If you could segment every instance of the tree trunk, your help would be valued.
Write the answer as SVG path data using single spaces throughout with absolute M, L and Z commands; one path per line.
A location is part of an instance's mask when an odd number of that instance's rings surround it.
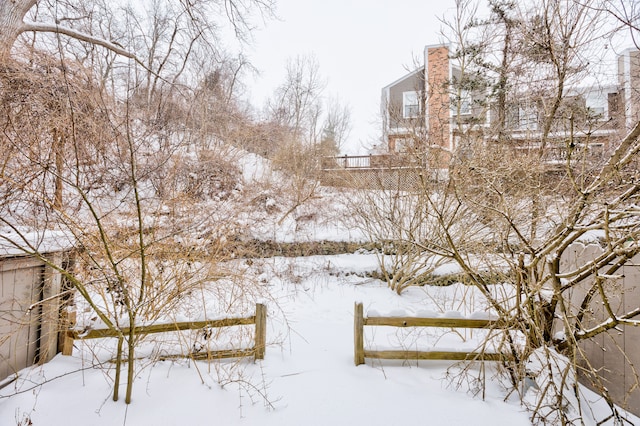
M 0 0 L 0 28 L 2 29 L 0 32 L 0 59 L 7 57 L 17 38 L 24 29 L 24 18 L 27 13 L 37 2 L 37 0 Z
M 64 133 L 55 126 L 52 132 L 54 157 L 55 157 L 55 179 L 54 194 L 53 207 L 56 209 L 62 210 L 63 204 L 63 173 L 64 161 L 63 161 L 65 137 Z

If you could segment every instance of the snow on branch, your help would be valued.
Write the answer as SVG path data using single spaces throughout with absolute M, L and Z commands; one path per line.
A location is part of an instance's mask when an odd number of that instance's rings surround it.
M 99 37 L 96 37 L 89 34 L 74 30 L 70 28 L 53 24 L 47 24 L 30 21 L 25 21 L 21 29 L 23 33 L 31 31 L 36 32 L 48 32 L 65 35 L 78 40 L 104 47 L 105 48 L 117 54 L 134 60 L 139 63 L 142 63 L 135 55 L 122 47 L 112 42 Z
M 611 317 L 599 324 L 589 329 L 579 331 L 575 333 L 576 340 L 582 340 L 590 338 L 596 335 L 613 328 L 620 324 L 636 326 L 640 325 L 640 320 L 632 319 L 640 315 L 640 308 L 637 308 L 627 313 L 616 317 Z

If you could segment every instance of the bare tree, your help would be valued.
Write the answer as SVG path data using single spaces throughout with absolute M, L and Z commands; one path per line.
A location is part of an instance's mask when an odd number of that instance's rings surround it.
M 438 234 L 438 224 L 434 220 L 431 208 L 422 197 L 424 187 L 419 182 L 418 187 L 407 187 L 404 180 L 398 179 L 395 186 L 383 189 L 361 188 L 349 199 L 348 208 L 353 214 L 355 224 L 372 242 L 380 246 L 377 252 L 378 263 L 382 279 L 392 291 L 400 294 L 410 286 L 420 286 L 431 283 L 435 278 L 434 274 L 437 268 L 447 262 L 447 258 L 434 251 Z M 433 250 L 426 250 L 424 246 L 430 246 Z
M 325 156 L 337 155 L 340 151 L 350 132 L 350 110 L 348 106 L 344 105 L 337 99 L 332 99 L 327 102 L 326 112 L 319 145 L 320 155 Z
M 220 245 L 227 230 L 229 215 L 193 214 L 191 203 L 203 200 L 226 200 L 237 184 L 240 175 L 231 163 L 213 160 L 210 145 L 198 139 L 212 137 L 187 119 L 198 98 L 196 82 L 203 80 L 201 64 L 194 63 L 195 51 L 214 60 L 224 53 L 216 48 L 215 18 L 229 19 L 240 36 L 250 27 L 250 6 L 269 12 L 270 2 L 200 1 L 150 4 L 146 15 L 143 9 L 125 8 L 106 2 L 57 2 L 53 4 L 35 1 L 0 1 L 0 21 L 4 25 L 0 41 L 0 95 L 3 99 L 1 147 L 7 152 L 1 166 L 0 192 L 6 196 L 0 206 L 0 238 L 11 247 L 39 258 L 64 275 L 99 321 L 119 335 L 113 399 L 117 401 L 123 358 L 126 351 L 127 373 L 126 403 L 131 402 L 137 344 L 134 325 L 168 319 L 196 291 L 204 292 L 219 275 Z M 75 271 L 65 271 L 47 261 L 42 246 L 31 236 L 57 230 L 79 248 Z M 229 101 L 235 83 L 231 83 L 223 97 Z M 204 168 L 205 164 L 217 164 L 216 168 Z M 192 150 L 197 152 L 194 166 Z M 119 17 L 102 20 L 102 16 Z
M 280 224 L 300 206 L 315 196 L 320 183 L 318 177 L 320 160 L 323 155 L 337 151 L 338 145 L 349 131 L 349 111 L 335 100 L 331 101 L 326 108 L 323 93 L 326 84 L 320 73 L 318 61 L 312 56 L 299 56 L 289 60 L 286 69 L 285 81 L 277 88 L 272 98 L 266 105 L 268 120 L 275 126 L 282 130 L 282 139 L 278 142 L 272 158 L 274 166 L 288 176 L 287 183 L 289 188 L 284 189 L 292 201 L 280 220 Z
M 634 159 L 640 148 L 640 124 L 622 136 L 609 126 L 611 149 L 603 159 L 588 153 L 594 141 L 592 125 L 598 125 L 571 88 L 597 67 L 586 70 L 585 64 L 598 65 L 600 51 L 593 45 L 608 27 L 595 2 L 548 1 L 507 17 L 502 8 L 493 8 L 493 14 L 504 30 L 498 45 L 502 47 L 502 59 L 492 60 L 496 70 L 493 76 L 499 84 L 494 108 L 505 109 L 498 117 L 499 132 L 489 134 L 498 136 L 497 143 L 484 144 L 482 151 L 476 149 L 473 156 L 458 156 L 452 164 L 449 187 L 456 195 L 456 209 L 437 208 L 442 225 L 463 220 L 460 214 L 474 214 L 487 228 L 480 240 L 500 258 L 503 266 L 483 264 L 495 272 L 488 276 L 505 276 L 514 286 L 515 297 L 508 304 L 496 298 L 490 290 L 490 283 L 473 262 L 466 244 L 459 234 L 446 229 L 447 243 L 439 253 L 447 252 L 485 294 L 489 302 L 504 320 L 519 327 L 526 339 L 526 346 L 519 348 L 510 343 L 514 361 L 507 369 L 516 388 L 528 374 L 538 375 L 539 388 L 531 406 L 534 421 L 570 424 L 579 421 L 581 408 L 568 383 L 575 379 L 577 366 L 582 365 L 592 378 L 597 376 L 584 361 L 580 342 L 634 318 L 638 313 L 633 309 L 619 313 L 609 309 L 600 323 L 588 328 L 580 318 L 614 296 L 615 289 L 602 283 L 615 276 L 623 265 L 640 251 L 640 247 L 628 241 L 636 241 L 640 230 L 634 207 L 640 187 L 635 182 Z M 531 147 L 524 150 L 510 135 L 508 119 L 510 99 L 528 99 L 537 115 L 523 141 Z M 601 257 L 584 261 L 571 269 L 563 265 L 573 245 L 592 232 L 597 232 L 604 249 Z M 584 298 L 576 303 L 574 290 L 586 282 L 592 283 Z M 560 167 L 554 166 L 550 152 L 564 151 Z M 530 367 L 538 361 L 555 376 L 549 381 L 544 369 L 532 371 Z M 606 389 L 597 378 L 594 385 L 608 399 Z M 507 54 L 510 58 L 510 69 L 499 68 Z M 558 351 L 568 356 L 568 362 L 558 363 Z M 600 22 L 601 33 L 594 32 L 590 22 Z M 438 206 L 437 198 L 429 197 L 431 206 Z M 599 294 L 604 302 L 595 302 L 595 293 Z M 474 244 L 474 251 L 477 256 L 480 245 Z
M 322 93 L 325 88 L 326 84 L 320 74 L 318 61 L 312 56 L 298 56 L 290 59 L 287 64 L 285 80 L 276 90 L 273 100 L 268 103 L 268 115 L 280 124 L 290 128 L 295 139 L 312 144 L 316 142 L 318 135 L 319 118 L 322 112 Z
M 118 40 L 104 36 L 109 34 L 96 34 L 68 25 L 91 16 L 93 14 L 77 16 L 63 14 L 67 12 L 78 11 L 85 12 L 83 3 L 78 1 L 56 2 L 55 8 L 41 15 L 51 19 L 41 22 L 26 18 L 35 5 L 39 11 L 49 6 L 38 0 L 3 0 L 0 4 L 0 23 L 4 29 L 0 38 L 0 56 L 9 55 L 12 48 L 20 35 L 27 33 L 53 33 L 101 47 L 128 58 L 136 58 L 134 46 L 123 47 L 125 44 Z M 174 4 L 188 18 L 195 28 L 205 31 L 212 28 L 211 18 L 223 16 L 229 20 L 237 36 L 243 38 L 253 27 L 251 19 L 254 7 L 261 13 L 271 14 L 273 3 L 269 0 L 258 0 L 247 2 L 240 2 L 233 0 L 200 0 L 187 3 L 170 3 L 168 7 Z M 107 7 L 107 3 L 101 2 L 98 6 Z M 63 12 L 62 16 L 56 15 L 57 11 Z M 157 2 L 155 10 L 161 10 Z M 111 29 L 107 26 L 106 30 Z
M 452 42 L 451 77 L 446 86 L 451 104 L 442 106 L 450 111 L 442 127 L 451 124 L 454 142 L 447 163 L 429 161 L 434 150 L 442 150 L 429 144 L 433 126 L 421 135 L 419 125 L 411 136 L 422 164 L 444 165 L 447 171 L 422 173 L 428 183 L 385 198 L 379 196 L 363 209 L 363 217 L 382 230 L 390 219 L 399 231 L 392 234 L 396 245 L 414 248 L 423 258 L 448 259 L 463 273 L 465 282 L 474 285 L 483 295 L 494 314 L 516 331 L 504 334 L 505 372 L 513 389 L 531 410 L 534 423 L 579 424 L 585 412 L 574 386 L 578 371 L 593 379 L 592 386 L 610 403 L 613 418 L 623 421 L 603 381 L 585 356 L 583 342 L 626 324 L 636 325 L 640 311 L 635 307 L 614 309 L 622 267 L 640 252 L 639 239 L 637 161 L 640 148 L 640 122 L 628 128 L 616 117 L 615 89 L 607 99 L 611 119 L 604 119 L 584 99 L 590 93 L 605 93 L 600 79 L 590 79 L 591 87 L 580 86 L 592 75 L 602 76 L 602 43 L 619 24 L 603 13 L 602 3 L 555 0 L 540 2 L 490 2 L 490 16 L 485 20 L 476 19 L 473 2 L 459 1 L 455 18 L 446 29 Z M 591 238 L 602 247 L 598 256 L 567 264 L 573 249 Z M 405 199 L 404 206 L 419 206 L 422 234 L 411 224 L 417 208 L 398 208 L 405 215 L 393 221 L 388 206 Z M 535 380 L 537 388 L 526 385 Z
M 640 48 L 640 41 L 638 38 L 638 33 L 640 30 L 640 11 L 637 2 L 625 0 L 606 2 L 599 6 L 601 10 L 610 15 L 625 29 L 627 30 L 636 48 Z

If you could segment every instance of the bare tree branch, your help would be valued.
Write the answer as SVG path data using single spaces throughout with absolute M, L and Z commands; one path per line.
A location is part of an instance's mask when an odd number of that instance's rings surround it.
M 25 21 L 22 27 L 22 32 L 28 32 L 32 31 L 37 32 L 46 32 L 60 34 L 68 36 L 78 40 L 97 45 L 105 48 L 117 54 L 134 60 L 142 65 L 141 61 L 135 55 L 116 43 L 108 41 L 102 38 L 97 37 L 69 28 L 53 24 L 47 24 Z

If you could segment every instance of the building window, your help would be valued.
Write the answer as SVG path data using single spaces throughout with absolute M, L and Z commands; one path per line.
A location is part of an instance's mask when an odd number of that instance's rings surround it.
M 518 130 L 537 130 L 538 126 L 538 121 L 537 112 L 535 108 L 529 105 L 521 105 L 518 109 Z
M 594 91 L 586 94 L 585 99 L 588 115 L 590 118 L 601 119 L 606 119 L 607 117 L 608 96 L 602 91 Z
M 457 100 L 458 104 L 456 106 L 454 103 L 454 113 L 457 109 L 459 106 L 459 111 L 460 115 L 470 115 L 472 112 L 472 98 L 470 92 L 466 90 L 461 90 L 459 95 L 459 99 Z
M 420 113 L 420 102 L 419 93 L 415 91 L 410 91 L 408 92 L 403 92 L 403 118 L 415 118 L 419 117 Z

